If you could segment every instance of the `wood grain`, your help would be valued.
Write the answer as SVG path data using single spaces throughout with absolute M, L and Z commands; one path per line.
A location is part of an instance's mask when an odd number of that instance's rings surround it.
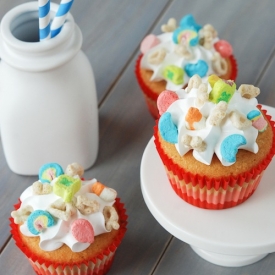
M 227 268 L 216 266 L 203 260 L 186 244 L 173 237 L 159 225 L 149 211 L 143 199 L 140 187 L 140 163 L 144 149 L 152 135 L 155 122 L 148 111 L 143 97 L 134 75 L 135 62 L 139 52 L 139 43 L 147 33 L 159 34 L 161 25 L 174 16 L 179 21 L 186 13 L 192 13 L 200 24 L 211 23 L 217 30 L 221 39 L 229 40 L 234 49 L 234 54 L 238 62 L 239 71 L 237 86 L 243 83 L 255 84 L 261 88 L 260 102 L 275 107 L 274 78 L 275 65 L 274 52 L 274 14 L 275 2 L 271 0 L 227 0 L 223 1 L 213 0 L 150 0 L 131 1 L 95 0 L 81 0 L 74 3 L 72 13 L 83 34 L 83 51 L 88 57 L 93 67 L 97 86 L 99 109 L 100 143 L 98 158 L 94 166 L 84 173 L 86 178 L 95 178 L 117 190 L 120 198 L 125 204 L 129 218 L 128 230 L 124 239 L 116 254 L 115 260 L 109 274 L 143 274 L 175 274 L 252 275 L 256 274 L 275 275 L 274 253 L 257 263 L 246 267 L 236 268 Z M 25 177 L 12 173 L 7 166 L 2 148 L 0 146 L 0 209 L 0 233 L 1 255 L 0 260 L 1 274 L 13 275 L 17 274 L 28 275 L 35 274 L 24 255 L 19 251 L 10 237 L 8 221 L 12 207 L 24 189 L 37 179 L 34 177 Z M 21 0 L 1 0 L 0 18 L 12 7 L 27 1 Z

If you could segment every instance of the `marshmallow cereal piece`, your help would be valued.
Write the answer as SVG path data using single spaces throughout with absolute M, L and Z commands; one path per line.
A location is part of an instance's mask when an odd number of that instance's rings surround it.
M 35 210 L 28 216 L 27 221 L 27 226 L 29 230 L 32 234 L 37 235 L 47 228 L 52 226 L 55 225 L 55 221 L 51 214 L 49 212 L 42 210 Z
M 259 132 L 264 132 L 266 129 L 268 125 L 266 121 L 263 117 L 264 116 L 260 116 L 259 119 L 255 120 L 252 122 L 252 126 L 257 129 L 258 129 Z
M 205 127 L 205 118 L 204 118 L 199 110 L 200 109 L 198 109 L 194 107 L 190 107 L 187 112 L 186 116 L 185 117 L 186 124 L 186 128 L 190 130 L 197 130 L 201 129 Z
M 220 75 L 224 75 L 227 71 L 228 67 L 228 65 L 225 59 L 221 57 L 220 53 L 216 52 L 217 53 L 214 53 L 212 60 L 212 65 L 214 72 Z
M 158 37 L 152 34 L 150 34 L 145 37 L 141 43 L 140 47 L 140 51 L 144 54 L 146 53 L 152 48 L 156 46 L 160 43 L 160 40 L 157 38 Z
M 233 80 L 226 80 L 220 79 L 216 81 L 209 95 L 209 100 L 213 102 L 214 103 L 219 103 L 220 101 L 224 101 L 228 103 L 231 99 L 234 93 L 235 93 L 236 85 Z
M 177 23 L 175 18 L 170 18 L 167 23 L 168 24 L 164 24 L 161 26 L 161 30 L 164 32 L 173 32 L 177 27 Z
M 166 141 L 174 144 L 177 143 L 178 139 L 178 131 L 177 127 L 173 122 L 171 114 L 172 113 L 166 112 L 160 117 L 158 124 L 159 130 L 162 137 Z
M 186 73 L 189 77 L 191 77 L 196 74 L 202 77 L 206 76 L 208 69 L 209 68 L 207 63 L 204 60 L 200 59 L 196 62 L 198 63 L 187 63 L 184 67 L 184 69 Z
M 159 112 L 160 116 L 161 115 L 166 112 L 166 111 L 171 104 L 175 101 L 179 99 L 178 95 L 175 92 L 167 90 L 163 90 L 165 91 L 161 92 L 157 99 L 157 105 Z
M 186 89 L 187 94 L 188 93 L 190 92 L 192 88 L 199 88 L 199 87 L 202 82 L 202 80 L 200 76 L 196 74 L 192 76 L 189 80 L 188 85 Z
M 240 85 L 240 86 L 238 90 L 239 93 L 240 91 L 241 96 L 245 98 L 249 99 L 257 97 L 260 93 L 260 89 L 259 88 L 252 85 L 244 84 Z
M 52 180 L 61 175 L 64 174 L 62 167 L 59 164 L 55 163 L 49 163 L 42 166 L 39 171 L 39 180 L 43 183 L 50 183 Z
M 118 222 L 118 215 L 114 207 L 110 206 L 105 206 L 103 210 L 103 214 L 105 219 L 105 226 L 108 231 L 112 230 L 113 229 L 118 230 L 120 226 Z
M 93 243 L 94 241 L 94 231 L 93 227 L 89 221 L 84 219 L 75 219 L 71 225 L 71 232 L 73 236 L 78 242 L 85 243 Z
M 42 195 L 49 194 L 51 193 L 53 189 L 51 185 L 48 183 L 44 183 L 44 184 L 38 181 L 37 181 L 32 184 L 33 193 L 37 195 Z
M 84 170 L 82 166 L 77 163 L 73 163 L 69 165 L 68 165 L 66 169 L 65 174 L 72 177 L 77 176 L 82 177 L 84 173 Z
M 12 210 L 11 215 L 14 219 L 14 223 L 17 224 L 22 224 L 26 221 L 27 221 L 28 216 L 33 212 L 33 210 L 32 206 L 28 205 L 26 206 L 21 208 L 15 211 L 13 211 Z
M 77 193 L 80 189 L 82 184 L 80 178 L 74 178 L 67 175 L 62 175 L 58 177 L 53 186 L 53 191 L 56 195 L 61 197 L 64 201 L 65 202 L 71 202 L 75 193 Z
M 201 25 L 197 24 L 195 20 L 193 15 L 192 14 L 188 14 L 184 16 L 180 21 L 179 25 L 181 28 L 188 29 L 188 28 L 191 29 L 198 31 L 197 32 L 202 28 Z
M 114 189 L 110 188 L 99 182 L 95 182 L 91 187 L 91 192 L 96 194 L 98 196 L 105 201 L 109 202 L 114 201 L 117 195 L 117 193 Z
M 88 215 L 99 211 L 100 206 L 98 202 L 95 200 L 90 199 L 83 195 L 78 195 L 76 199 L 76 201 L 75 205 L 78 210 L 84 215 Z
M 186 44 L 192 46 L 194 46 L 198 44 L 199 40 L 198 32 L 197 31 L 190 28 L 191 29 L 187 29 L 180 27 L 181 28 L 177 28 L 173 33 L 173 42 L 176 44 Z
M 219 126 L 222 120 L 225 118 L 228 105 L 227 104 L 225 101 L 220 101 L 214 108 L 211 112 L 208 118 L 209 122 L 209 124 L 215 126 Z
M 215 43 L 214 42 L 214 47 L 216 51 L 220 53 L 221 57 L 226 58 L 232 55 L 233 54 L 233 50 L 231 45 L 230 44 L 230 43 L 225 40 L 220 40 Z
M 262 113 L 258 110 L 252 110 L 247 114 L 247 118 L 252 121 L 252 126 L 258 130 L 260 132 L 264 132 L 266 130 L 267 126 L 268 125 L 266 121 L 262 115 Z
M 233 134 L 228 136 L 222 141 L 221 145 L 220 150 L 222 157 L 226 162 L 230 163 L 234 163 L 236 160 L 236 155 L 238 151 L 238 149 L 241 145 L 245 145 L 247 142 L 244 136 L 243 136 L 239 134 Z
M 183 69 L 175 65 L 169 65 L 165 67 L 163 71 L 163 77 L 168 80 L 169 80 L 175 84 L 178 85 L 183 84 L 184 80 L 184 73 Z
M 159 65 L 164 59 L 166 55 L 166 50 L 164 48 L 160 48 L 156 50 L 148 56 L 148 62 L 151 64 L 155 65 Z
M 199 87 L 197 93 L 197 97 L 195 101 L 195 103 L 197 107 L 202 107 L 207 101 L 208 103 L 209 95 L 207 91 L 207 84 L 205 83 L 201 83 Z
M 238 129 L 244 129 L 252 125 L 252 122 L 248 119 L 242 114 L 239 111 L 235 110 L 236 111 L 232 111 L 229 115 L 229 117 L 233 125 Z
M 47 210 L 49 213 L 55 217 L 56 217 L 65 221 L 69 221 L 72 216 L 76 213 L 76 209 L 73 205 L 72 203 L 64 203 L 62 199 L 58 199 L 58 200 L 51 204 Z
M 217 76 L 218 75 L 213 74 L 208 77 L 208 81 L 212 89 L 214 87 L 215 83 L 219 80 L 221 79 Z

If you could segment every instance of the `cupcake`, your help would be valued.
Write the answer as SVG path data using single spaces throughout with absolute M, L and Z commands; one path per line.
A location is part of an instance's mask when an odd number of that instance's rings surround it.
M 126 231 L 127 219 L 124 206 L 120 201 L 115 190 L 106 186 L 94 179 L 85 181 L 82 177 L 83 171 L 81 166 L 75 163 L 69 165 L 64 173 L 62 167 L 55 163 L 50 163 L 41 167 L 39 174 L 39 180 L 35 182 L 22 193 L 19 201 L 11 215 L 11 232 L 16 244 L 27 257 L 36 273 L 41 275 L 62 274 L 66 275 L 75 274 L 83 275 L 96 274 L 105 274 L 111 266 L 116 250 L 120 244 Z
M 183 200 L 197 207 L 208 209 L 223 209 L 233 207 L 240 204 L 249 198 L 257 188 L 265 170 L 271 161 L 275 153 L 275 126 L 269 115 L 258 104 L 256 97 L 260 92 L 259 88 L 249 85 L 241 85 L 236 91 L 236 84 L 230 80 L 224 80 L 215 75 L 209 76 L 207 81 L 203 81 L 198 75 L 194 75 L 189 81 L 188 86 L 175 92 L 165 90 L 160 95 L 157 102 L 161 115 L 154 130 L 155 145 L 166 170 L 168 178 L 173 189 Z
M 201 78 L 206 79 L 210 74 L 215 74 L 224 79 L 228 79 L 235 80 L 237 76 L 237 64 L 233 56 L 233 51 L 231 46 L 227 41 L 219 39 L 217 32 L 210 23 L 203 26 L 197 24 L 193 16 L 189 14 L 182 18 L 178 26 L 175 19 L 169 19 L 168 23 L 160 28 L 164 33 L 157 36 L 153 34 L 146 36 L 141 43 L 140 48 L 141 54 L 138 58 L 136 63 L 135 72 L 138 82 L 145 97 L 148 109 L 154 118 L 159 117 L 156 101 L 160 93 L 164 90 L 168 90 L 175 91 L 186 86 L 189 80 L 193 75 L 198 74 Z

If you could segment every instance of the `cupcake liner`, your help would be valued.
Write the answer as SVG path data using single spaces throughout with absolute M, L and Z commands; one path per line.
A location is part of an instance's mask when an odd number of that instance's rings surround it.
M 151 90 L 146 84 L 141 77 L 140 72 L 140 63 L 143 56 L 143 54 L 140 54 L 136 62 L 135 68 L 135 72 L 137 79 L 138 82 L 142 90 L 151 100 L 156 101 L 158 97 L 158 94 Z
M 14 223 L 13 218 L 10 218 L 11 233 L 14 240 L 17 246 L 26 256 L 29 260 L 33 268 L 37 274 L 42 275 L 101 275 L 105 274 L 110 268 L 114 258 L 116 250 L 120 244 L 126 232 L 127 220 L 126 210 L 118 197 L 114 204 L 115 207 L 119 216 L 120 226 L 119 231 L 112 244 L 111 244 L 104 250 L 96 256 L 84 261 L 72 264 L 68 263 L 64 264 L 58 263 L 53 263 L 50 261 L 41 258 L 30 251 L 24 244 L 20 236 L 20 226 Z M 13 206 L 16 209 L 20 208 L 21 202 L 20 202 Z
M 150 98 L 145 94 L 144 95 L 145 101 L 148 109 L 150 113 L 153 117 L 154 119 L 158 119 L 160 117 L 156 101 L 155 101 Z
M 263 172 L 254 179 L 253 179 L 248 182 L 246 182 L 241 186 L 237 184 L 233 187 L 229 187 L 226 189 L 220 188 L 217 190 L 214 188 L 210 189 L 204 188 L 200 189 L 198 186 L 194 186 L 190 183 L 187 183 L 183 180 L 179 180 L 176 175 L 172 174 L 171 171 L 166 171 L 171 185 L 176 194 L 184 200 L 189 203 L 200 208 L 211 209 L 223 209 L 233 207 L 240 204 L 250 197 L 254 192 L 258 186 L 263 174 Z
M 237 61 L 236 60 L 234 56 L 232 55 L 228 57 L 230 61 L 231 65 L 231 73 L 228 78 L 229 79 L 235 81 L 237 77 L 238 71 Z
M 140 54 L 137 59 L 135 67 L 135 74 L 138 82 L 143 92 L 148 109 L 151 114 L 155 119 L 159 118 L 159 112 L 157 106 L 157 99 L 159 94 L 151 90 L 150 88 L 142 78 L 140 72 L 140 65 L 141 59 L 143 55 L 141 54 Z M 232 55 L 228 57 L 231 65 L 231 74 L 226 78 L 235 81 L 237 76 L 238 71 L 237 62 L 234 56 Z
M 262 112 L 270 124 L 273 132 L 273 139 L 271 148 L 269 152 L 266 156 L 258 165 L 243 173 L 241 173 L 236 176 L 226 177 L 217 179 L 190 173 L 186 171 L 175 163 L 173 161 L 161 148 L 157 126 L 154 127 L 154 135 L 156 148 L 164 165 L 168 178 L 173 189 L 177 195 L 187 202 L 200 208 L 213 209 L 223 209 L 235 206 L 243 202 L 251 196 L 257 188 L 265 170 L 271 161 L 275 153 L 275 128 L 274 123 L 269 115 L 267 115 L 265 110 L 261 110 L 261 105 L 257 106 Z
M 58 267 L 54 269 L 52 266 L 48 267 L 47 267 L 36 262 L 32 262 L 29 258 L 29 261 L 36 273 L 36 274 L 41 275 L 67 275 L 71 274 L 78 275 L 103 275 L 107 273 L 111 266 L 113 261 L 114 255 L 113 253 L 111 256 L 106 259 L 106 260 L 101 262 L 100 264 L 96 264 L 92 262 L 88 264 L 84 264 L 79 266 L 75 266 L 71 269 L 70 267 Z
M 156 119 L 159 118 L 159 112 L 157 107 L 157 103 L 158 94 L 152 91 L 146 84 L 143 80 L 140 74 L 140 65 L 141 59 L 143 55 L 141 53 L 138 58 L 135 67 L 135 74 L 140 87 L 143 92 L 143 93 L 147 107 L 152 116 Z

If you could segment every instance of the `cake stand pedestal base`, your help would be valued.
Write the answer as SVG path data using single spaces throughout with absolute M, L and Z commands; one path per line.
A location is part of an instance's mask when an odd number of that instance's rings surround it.
M 238 267 L 248 265 L 257 262 L 262 259 L 268 255 L 268 253 L 264 254 L 256 255 L 242 255 L 244 256 L 238 255 L 238 256 L 222 254 L 215 253 L 204 250 L 190 245 L 194 252 L 195 252 L 201 257 L 207 261 L 217 265 L 229 267 Z

